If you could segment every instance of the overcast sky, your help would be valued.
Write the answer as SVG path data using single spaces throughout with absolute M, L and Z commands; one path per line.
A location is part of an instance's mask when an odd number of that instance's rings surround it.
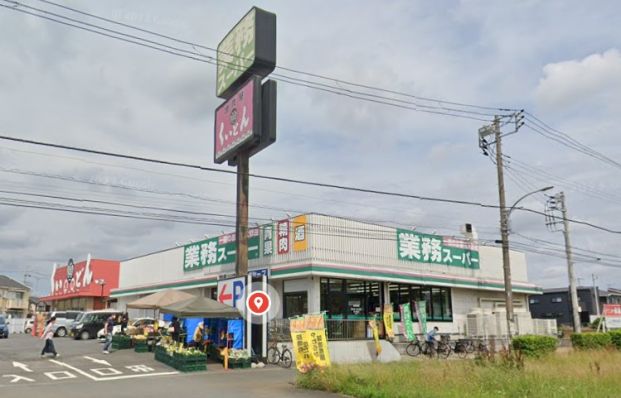
M 256 1 L 73 1 L 61 3 L 98 15 L 213 48 L 253 4 L 277 14 L 279 66 L 424 97 L 492 107 L 523 108 L 549 125 L 616 161 L 621 161 L 621 112 L 621 8 L 617 1 L 434 1 L 399 1 Z M 108 38 L 0 7 L 0 134 L 137 155 L 213 166 L 213 116 L 216 105 L 214 66 Z M 115 159 L 0 141 L 0 262 L 0 271 L 23 282 L 25 273 L 38 294 L 47 294 L 53 262 L 65 263 L 69 257 L 81 260 L 90 252 L 96 258 L 125 259 L 231 229 L 234 222 L 235 181 L 233 176 Z M 251 171 L 255 173 L 438 197 L 498 204 L 496 168 L 477 146 L 477 130 L 488 122 L 427 113 L 380 104 L 278 82 L 278 142 L 251 159 Z M 498 210 L 331 190 L 253 179 L 251 183 L 251 219 L 283 218 L 286 213 L 315 211 L 402 226 L 415 226 L 421 231 L 457 236 L 461 223 L 472 222 L 483 239 L 498 239 Z M 525 193 L 551 184 L 566 193 L 570 217 L 620 231 L 621 168 L 593 159 L 524 127 L 504 140 L 504 153 L 512 158 L 507 174 L 507 201 L 509 205 Z M 562 233 L 547 231 L 543 216 L 515 211 L 512 215 L 512 239 L 540 250 L 543 245 L 554 248 L 556 256 L 528 254 L 530 280 L 546 288 L 568 285 Z M 199 216 L 220 226 L 138 220 L 5 206 L 9 202 L 38 206 L 43 201 L 99 209 L 122 208 L 108 202 L 221 214 L 229 217 Z M 621 267 L 620 236 L 572 223 L 572 243 L 579 249 L 616 256 L 606 260 Z M 620 268 L 577 262 L 576 271 L 580 284 L 591 284 L 591 273 L 598 275 L 600 287 L 621 286 Z M 23 0 L 23 4 L 115 29 L 119 28 L 36 0 Z M 524 206 L 541 211 L 546 198 L 540 194 L 524 201 Z M 148 38 L 212 56 L 211 51 L 152 37 Z M 125 212 L 160 213 L 164 211 L 124 207 Z M 397 98 L 438 107 L 446 104 L 401 97 Z M 336 81 L 323 81 L 336 89 L 354 89 Z M 96 200 L 100 203 L 67 201 L 62 197 Z M 10 192 L 43 194 L 60 198 L 27 196 Z M 460 108 L 493 115 L 494 111 L 472 108 Z M 283 74 L 318 81 L 281 70 Z M 491 116 L 468 114 L 486 120 Z

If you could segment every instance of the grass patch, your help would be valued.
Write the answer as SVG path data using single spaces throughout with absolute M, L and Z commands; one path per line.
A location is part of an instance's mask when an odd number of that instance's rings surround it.
M 603 351 L 583 351 L 553 354 L 539 359 L 529 358 L 525 359 L 523 368 L 507 367 L 500 361 L 477 363 L 471 360 L 416 360 L 385 364 L 335 365 L 329 369 L 315 371 L 298 377 L 298 386 L 303 388 L 330 391 L 365 398 L 402 397 L 542 397 L 609 397 L 618 396 L 621 389 L 621 380 L 618 369 L 621 369 L 621 353 L 615 350 Z

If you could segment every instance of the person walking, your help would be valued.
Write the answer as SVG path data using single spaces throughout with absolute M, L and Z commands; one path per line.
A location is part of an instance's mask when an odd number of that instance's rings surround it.
M 104 330 L 105 342 L 103 348 L 103 354 L 109 354 L 109 350 L 112 343 L 112 337 L 114 325 L 114 316 L 110 315 L 106 321 L 105 325 L 104 326 Z
M 45 340 L 45 345 L 41 353 L 41 357 L 42 359 L 46 353 L 50 353 L 54 355 L 54 358 L 56 358 L 60 355 L 56 352 L 53 341 L 54 333 L 54 326 L 56 318 L 54 315 L 48 321 L 40 338 Z

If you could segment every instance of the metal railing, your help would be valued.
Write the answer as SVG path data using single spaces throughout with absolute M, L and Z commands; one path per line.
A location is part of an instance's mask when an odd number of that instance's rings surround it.
M 373 338 L 367 327 L 368 321 L 363 319 L 358 320 L 342 319 L 326 319 L 325 323 L 328 341 L 363 340 Z M 289 319 L 274 319 L 269 322 L 268 333 L 270 341 L 291 341 L 289 323 Z M 384 333 L 380 322 L 380 336 Z

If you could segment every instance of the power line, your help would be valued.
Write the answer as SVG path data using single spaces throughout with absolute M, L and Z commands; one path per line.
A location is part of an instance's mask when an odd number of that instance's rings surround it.
M 270 77 L 274 80 L 344 96 L 373 103 L 381 104 L 414 111 L 487 122 L 491 120 L 466 114 L 486 115 L 479 112 L 420 104 L 409 101 L 387 97 L 351 90 L 344 90 L 340 88 L 283 75 L 274 74 Z M 0 7 L 30 15 L 100 35 L 145 47 L 166 53 L 214 65 L 218 64 L 212 57 L 206 56 L 198 52 L 182 49 L 132 35 L 80 21 L 33 7 L 11 0 L 2 0 L 18 6 L 34 10 L 85 25 L 95 27 L 104 31 L 102 32 L 96 30 L 18 8 L 0 4 Z M 238 66 L 231 64 L 233 69 Z M 414 106 L 401 105 L 405 103 Z
M 316 182 L 297 179 L 248 173 L 249 178 L 250 177 L 288 183 L 326 188 L 336 189 L 370 194 L 391 196 L 396 197 L 451 204 L 456 204 L 498 209 L 498 205 L 487 204 L 479 202 L 433 197 L 372 189 L 326 183 Z M 0 139 L 29 144 L 81 152 L 112 157 L 187 168 L 235 175 L 235 171 L 186 163 L 136 156 L 85 148 L 44 142 L 33 140 L 0 135 Z M 585 221 L 573 219 L 567 219 L 573 223 L 583 225 L 604 231 L 621 235 L 621 231 L 601 226 Z M 547 215 L 543 212 L 523 207 L 516 207 L 515 210 L 524 211 L 541 215 Z
M 516 109 L 504 108 L 476 105 L 460 102 L 449 101 L 413 95 L 408 93 L 347 81 L 340 79 L 281 66 L 275 68 L 286 71 L 321 79 L 336 83 L 338 85 L 347 85 L 382 92 L 398 95 L 424 101 L 436 103 L 441 103 L 456 106 L 468 107 L 478 109 L 505 112 L 512 112 L 519 111 Z M 182 44 L 188 45 L 194 48 L 201 48 L 213 52 L 218 53 L 218 49 L 196 43 L 191 42 L 160 33 L 110 19 L 106 18 L 47 0 L 38 0 L 41 2 L 103 21 L 163 38 Z M 242 60 L 250 60 L 237 55 L 221 51 L 219 53 Z

